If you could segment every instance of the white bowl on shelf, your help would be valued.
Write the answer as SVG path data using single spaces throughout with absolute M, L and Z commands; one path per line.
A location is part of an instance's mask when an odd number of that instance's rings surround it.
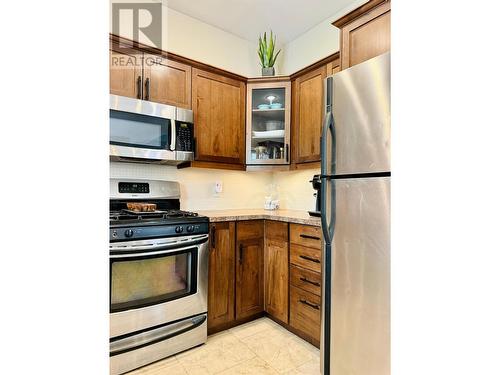
M 265 126 L 267 131 L 278 130 L 279 130 L 284 128 L 284 124 L 283 121 L 271 120 L 265 122 Z

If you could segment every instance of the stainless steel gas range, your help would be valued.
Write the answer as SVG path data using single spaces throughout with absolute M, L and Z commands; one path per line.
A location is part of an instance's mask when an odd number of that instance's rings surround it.
M 120 374 L 145 365 L 206 342 L 207 334 L 208 233 L 208 218 L 180 210 L 180 191 L 178 183 L 169 181 L 111 179 L 110 184 L 110 327 L 110 374 Z M 156 204 L 156 211 L 136 213 L 127 210 L 127 202 L 146 202 Z

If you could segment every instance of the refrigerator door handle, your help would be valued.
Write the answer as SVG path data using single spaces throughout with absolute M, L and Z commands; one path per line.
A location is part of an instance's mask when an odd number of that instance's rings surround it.
M 330 216 L 330 222 L 329 224 L 326 217 L 327 211 L 326 207 L 327 199 L 327 183 L 332 183 L 333 193 L 335 193 L 335 180 L 331 179 L 331 175 L 328 173 L 334 173 L 334 170 L 330 171 L 327 170 L 327 155 L 328 151 L 332 152 L 332 164 L 335 165 L 334 159 L 335 157 L 335 123 L 333 113 L 330 111 L 326 113 L 323 127 L 323 131 L 321 139 L 321 197 L 321 222 L 323 234 L 326 243 L 330 245 L 333 240 L 334 228 L 334 216 L 335 218 L 334 206 L 329 210 Z M 332 140 L 332 149 L 327 151 L 327 139 L 329 134 L 331 134 Z M 335 198 L 332 196 L 333 203 Z

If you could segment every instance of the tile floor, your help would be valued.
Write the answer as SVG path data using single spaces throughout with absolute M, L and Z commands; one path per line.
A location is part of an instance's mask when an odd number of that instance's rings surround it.
M 320 373 L 320 353 L 318 349 L 285 329 L 268 318 L 262 318 L 210 336 L 206 344 L 126 374 L 129 375 L 169 375 L 256 374 L 302 374 L 307 375 Z

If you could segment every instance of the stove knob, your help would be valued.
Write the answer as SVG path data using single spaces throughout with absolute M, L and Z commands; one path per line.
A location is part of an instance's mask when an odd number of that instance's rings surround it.
M 125 237 L 132 237 L 134 233 L 132 229 L 126 229 L 124 233 Z
M 193 232 L 194 230 L 194 226 L 192 225 L 188 225 L 186 229 L 187 229 L 187 232 Z
M 175 232 L 177 233 L 181 233 L 183 232 L 183 228 L 182 226 L 178 226 L 175 228 Z

